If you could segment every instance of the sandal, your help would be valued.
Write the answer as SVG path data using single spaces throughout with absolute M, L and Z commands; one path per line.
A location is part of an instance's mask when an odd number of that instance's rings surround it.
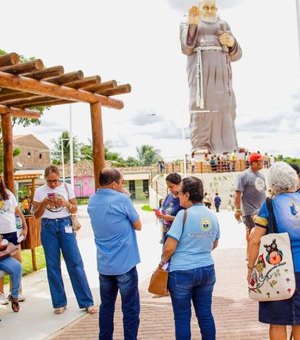
M 19 312 L 20 309 L 19 302 L 18 298 L 15 298 L 11 296 L 13 295 L 9 295 L 8 298 L 8 299 L 11 303 L 11 307 L 14 312 Z
M 62 306 L 64 307 L 59 307 L 54 309 L 54 313 L 57 315 L 63 314 L 66 308 L 66 306 Z
M 95 306 L 88 306 L 90 307 L 86 307 L 85 310 L 88 314 L 96 314 L 98 312 L 98 308 Z

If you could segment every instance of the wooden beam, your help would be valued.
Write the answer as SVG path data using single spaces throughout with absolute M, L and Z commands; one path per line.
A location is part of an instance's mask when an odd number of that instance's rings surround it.
M 79 89 L 85 88 L 88 86 L 98 85 L 101 83 L 101 79 L 100 76 L 96 75 L 97 76 L 84 77 L 83 79 L 68 83 L 63 84 L 68 87 Z
M 83 79 L 84 75 L 82 71 L 80 70 L 78 71 L 68 73 L 58 76 L 44 79 L 44 81 L 54 84 L 61 85 L 75 81 Z
M 113 88 L 117 86 L 117 82 L 114 80 L 109 80 L 111 81 L 102 82 L 101 84 L 97 85 L 93 85 L 82 88 L 83 89 L 87 91 L 94 92 L 98 93 L 98 91 L 106 90 L 110 88 Z
M 5 184 L 8 189 L 13 193 L 14 193 L 14 178 L 13 171 L 14 173 L 13 158 L 13 146 L 12 139 L 13 141 L 12 128 L 12 121 L 10 112 L 5 114 L 1 115 L 2 141 L 3 139 L 3 171 Z
M 13 100 L 23 98 L 33 97 L 37 95 L 35 95 L 31 93 L 25 92 L 15 91 L 10 92 L 12 93 L 2 94 L 0 91 L 0 104 L 4 101 Z
M 22 109 L 12 108 L 0 105 L 0 113 L 1 115 L 9 113 L 11 114 L 11 116 L 17 117 L 28 118 L 33 119 L 31 118 L 38 119 L 41 117 L 41 113 L 38 111 L 20 110 Z
M 51 67 L 36 71 L 35 71 L 28 73 L 22 74 L 22 76 L 32 78 L 37 80 L 41 80 L 47 78 L 55 77 L 64 74 L 64 70 L 63 66 L 53 66 L 55 67 Z
M 14 93 L 19 93 L 19 91 L 9 89 L 5 88 L 0 88 L 0 95 L 4 95 Z
M 95 185 L 96 190 L 100 186 L 99 181 L 99 174 L 101 170 L 105 167 L 105 155 L 104 150 L 103 131 L 101 105 L 100 103 L 90 104 L 91 114 L 92 137 L 93 145 L 92 144 L 93 152 L 94 175 Z
M 34 71 L 43 69 L 44 67 L 42 60 L 38 59 L 28 62 L 24 63 L 22 63 L 15 65 L 0 67 L 0 71 L 12 74 L 19 74 L 26 73 Z
M 131 92 L 131 88 L 130 84 L 123 84 L 111 89 L 105 90 L 97 93 L 107 96 L 119 95 L 122 94 L 129 93 Z
M 32 78 L 37 80 L 41 80 L 47 78 L 58 79 L 58 83 L 61 79 L 61 78 L 57 76 L 61 76 L 64 72 L 64 68 L 61 66 L 54 66 L 56 67 L 52 67 L 28 73 L 22 74 L 22 76 Z M 27 93 L 13 90 L 4 88 L 3 88 L 1 89 L 0 90 L 0 99 L 7 100 L 11 99 L 24 98 L 29 97 L 34 95 Z M 77 73 L 77 77 L 84 76 Z M 65 80 L 68 81 L 68 79 Z
M 19 99 L 4 101 L 0 101 L 0 104 L 7 106 L 20 107 L 26 107 L 39 106 L 44 106 L 43 103 L 46 102 L 54 100 L 56 100 L 56 98 L 53 98 L 49 96 L 45 96 L 33 95 L 31 93 L 31 96 L 27 98 L 23 98 Z
M 48 101 L 43 101 L 34 105 L 35 106 L 52 106 L 68 104 L 77 103 L 74 101 L 66 100 L 56 99 L 52 99 Z M 31 107 L 27 105 L 29 104 L 25 104 L 21 105 L 22 104 L 18 105 L 18 108 L 29 108 Z
M 19 63 L 19 55 L 13 52 L 14 53 L 10 53 L 3 55 L 0 56 L 0 67 L 12 65 L 15 65 Z
M 4 87 L 21 91 L 29 92 L 43 96 L 47 96 L 60 99 L 67 100 L 82 102 L 92 103 L 100 102 L 102 106 L 118 109 L 122 109 L 124 105 L 122 101 L 110 98 L 96 94 L 81 90 L 72 89 L 64 86 L 60 86 L 43 81 L 39 81 L 25 77 L 12 75 L 4 72 L 0 72 L 0 87 Z

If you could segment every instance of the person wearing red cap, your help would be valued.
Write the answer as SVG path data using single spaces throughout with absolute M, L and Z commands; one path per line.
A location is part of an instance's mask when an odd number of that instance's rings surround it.
M 234 204 L 235 208 L 234 215 L 238 222 L 241 222 L 242 220 L 246 227 L 246 238 L 247 244 L 246 253 L 246 257 L 248 260 L 249 244 L 249 237 L 251 229 L 255 226 L 254 219 L 258 212 L 262 204 L 266 197 L 266 187 L 265 180 L 264 176 L 260 170 L 263 168 L 263 156 L 259 153 L 250 153 L 249 159 L 250 167 L 242 172 L 237 178 L 236 189 L 234 197 Z

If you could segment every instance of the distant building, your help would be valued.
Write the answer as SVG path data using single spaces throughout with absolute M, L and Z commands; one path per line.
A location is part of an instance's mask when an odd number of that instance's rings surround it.
M 155 167 L 148 166 L 150 167 L 133 167 L 119 168 L 123 173 L 126 183 L 124 187 L 128 190 L 131 194 L 132 199 L 141 199 L 148 198 L 149 194 L 149 181 L 151 173 Z M 76 197 L 89 197 L 95 193 L 94 169 L 92 161 L 82 161 L 74 164 L 74 188 Z M 67 183 L 70 182 L 70 167 L 69 163 L 64 165 L 64 170 Z M 62 165 L 59 165 L 60 172 L 62 176 Z M 106 166 L 111 166 L 108 162 Z
M 13 138 L 13 149 L 19 148 L 21 151 L 21 153 L 13 158 L 14 164 L 14 168 L 17 170 L 39 170 L 43 169 L 51 163 L 50 156 L 50 150 L 48 146 L 43 143 L 32 134 L 26 135 L 15 135 Z

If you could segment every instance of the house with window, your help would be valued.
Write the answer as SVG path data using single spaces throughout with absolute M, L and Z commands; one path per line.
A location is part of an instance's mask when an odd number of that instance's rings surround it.
M 50 157 L 50 150 L 48 146 L 43 143 L 32 134 L 26 135 L 17 135 L 13 136 L 13 149 L 20 148 L 20 154 L 14 157 L 14 168 L 17 170 L 38 170 L 43 169 L 48 166 L 51 162 Z
M 148 198 L 149 194 L 149 182 L 151 174 L 153 167 L 128 167 L 119 169 L 122 171 L 124 177 L 125 183 L 124 187 L 131 193 L 131 198 L 138 200 Z M 78 162 L 73 165 L 74 181 L 74 188 L 76 197 L 90 197 L 95 191 L 93 161 L 84 161 Z M 61 164 L 59 167 L 61 175 L 64 171 L 65 177 L 67 182 L 70 182 L 70 164 L 65 164 L 63 168 Z M 110 165 L 107 161 L 107 166 L 111 166 Z

